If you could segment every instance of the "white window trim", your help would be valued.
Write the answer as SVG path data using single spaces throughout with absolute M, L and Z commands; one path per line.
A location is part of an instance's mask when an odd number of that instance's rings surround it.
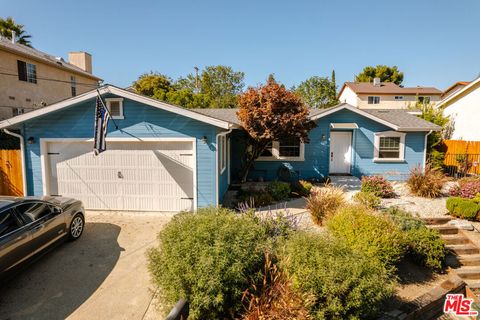
M 223 135 L 219 137 L 219 154 L 220 174 L 223 174 L 226 169 L 227 159 L 227 147 L 226 140 L 227 140 L 225 135 Z
M 304 161 L 305 146 L 303 142 L 300 142 L 300 155 L 297 157 L 284 157 L 280 156 L 280 145 L 279 141 L 274 141 L 272 144 L 272 156 L 267 157 L 265 156 L 257 158 L 256 161 Z
M 376 104 L 380 104 L 381 100 L 380 96 L 371 96 L 367 96 L 367 104 Z M 370 97 L 374 98 L 371 100 L 373 100 L 372 103 L 368 103 L 370 102 L 368 101 Z M 375 98 L 378 98 L 378 102 L 376 103 L 375 102 Z
M 405 162 L 405 139 L 406 133 L 394 131 L 386 131 L 384 132 L 378 132 L 374 134 L 374 157 L 373 162 Z M 379 158 L 379 154 L 380 138 L 383 137 L 400 137 L 399 152 L 399 158 Z
M 123 98 L 107 98 L 105 99 L 106 103 L 106 106 L 109 112 L 111 111 L 110 106 L 111 102 L 119 102 L 119 105 L 120 115 L 116 116 L 111 116 L 112 119 L 124 119 L 123 102 Z

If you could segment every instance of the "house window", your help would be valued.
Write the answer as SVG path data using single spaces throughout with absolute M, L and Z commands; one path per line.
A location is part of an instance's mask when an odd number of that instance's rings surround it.
M 219 167 L 221 175 L 225 170 L 226 168 L 227 157 L 226 136 L 220 136 L 219 139 L 219 151 L 218 149 L 219 157 Z
M 389 131 L 387 132 L 381 132 L 375 134 L 375 144 L 374 148 L 375 152 L 374 156 L 374 160 L 379 162 L 384 161 L 404 161 L 405 137 L 405 133 L 393 131 Z
M 71 76 L 70 78 L 71 82 L 71 93 L 72 97 L 75 97 L 77 95 L 76 88 L 76 80 L 75 76 Z
M 403 100 L 404 98 L 404 96 L 395 96 L 395 100 Z
M 282 157 L 299 157 L 300 155 L 300 148 L 301 142 L 299 138 L 295 137 L 281 140 L 279 143 L 279 156 Z
M 20 115 L 25 113 L 25 112 L 24 108 L 13 108 L 12 111 L 12 115 L 15 116 Z
M 418 98 L 418 102 L 424 104 L 429 104 L 430 102 L 430 97 L 428 96 L 419 96 Z
M 18 77 L 20 81 L 23 81 L 37 84 L 37 80 L 36 65 L 24 62 L 24 61 L 17 60 L 18 73 Z
M 106 101 L 106 105 L 112 119 L 124 119 L 123 106 L 123 99 L 121 98 L 107 98 Z
M 267 145 L 267 147 L 257 160 L 260 161 L 279 161 L 283 160 L 294 161 L 304 161 L 304 145 L 299 138 L 294 137 L 292 138 L 283 139 L 280 141 L 275 141 Z
M 380 102 L 380 97 L 378 96 L 368 96 L 368 104 L 379 104 Z

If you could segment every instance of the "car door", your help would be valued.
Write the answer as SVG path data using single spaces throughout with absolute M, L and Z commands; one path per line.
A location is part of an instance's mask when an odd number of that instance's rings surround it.
M 23 223 L 15 213 L 14 208 L 0 212 L 0 273 L 2 274 L 9 270 L 26 259 L 31 256 L 30 240 L 32 239 L 31 233 L 25 227 Z
M 34 201 L 21 204 L 15 208 L 17 213 L 26 223 L 32 235 L 32 242 L 35 253 L 39 252 L 56 241 L 65 236 L 67 229 L 65 218 L 60 209 L 52 205 L 42 201 Z

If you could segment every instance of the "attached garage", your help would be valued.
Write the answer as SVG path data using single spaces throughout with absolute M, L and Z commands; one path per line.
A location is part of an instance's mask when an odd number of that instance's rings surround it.
M 132 140 L 108 141 L 108 147 L 107 151 L 97 156 L 92 153 L 92 141 L 84 140 L 41 140 L 42 148 L 41 152 L 44 157 L 44 181 L 47 194 L 76 198 L 82 201 L 87 209 L 106 210 L 159 211 L 174 212 L 184 210 L 193 210 L 195 201 L 195 154 L 194 139 L 149 139 L 145 141 Z

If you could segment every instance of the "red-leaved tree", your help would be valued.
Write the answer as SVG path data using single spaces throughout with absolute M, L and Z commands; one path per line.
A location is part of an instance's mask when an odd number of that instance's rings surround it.
M 244 154 L 243 165 L 240 174 L 241 181 L 245 182 L 249 172 L 252 168 L 256 159 L 257 159 L 271 142 L 289 138 L 296 137 L 305 143 L 309 142 L 308 133 L 317 125 L 309 119 L 309 109 L 294 92 L 290 91 L 270 77 L 265 85 L 255 88 L 249 87 L 247 91 L 239 96 L 239 109 L 237 115 L 244 129 L 248 135 L 246 152 Z

